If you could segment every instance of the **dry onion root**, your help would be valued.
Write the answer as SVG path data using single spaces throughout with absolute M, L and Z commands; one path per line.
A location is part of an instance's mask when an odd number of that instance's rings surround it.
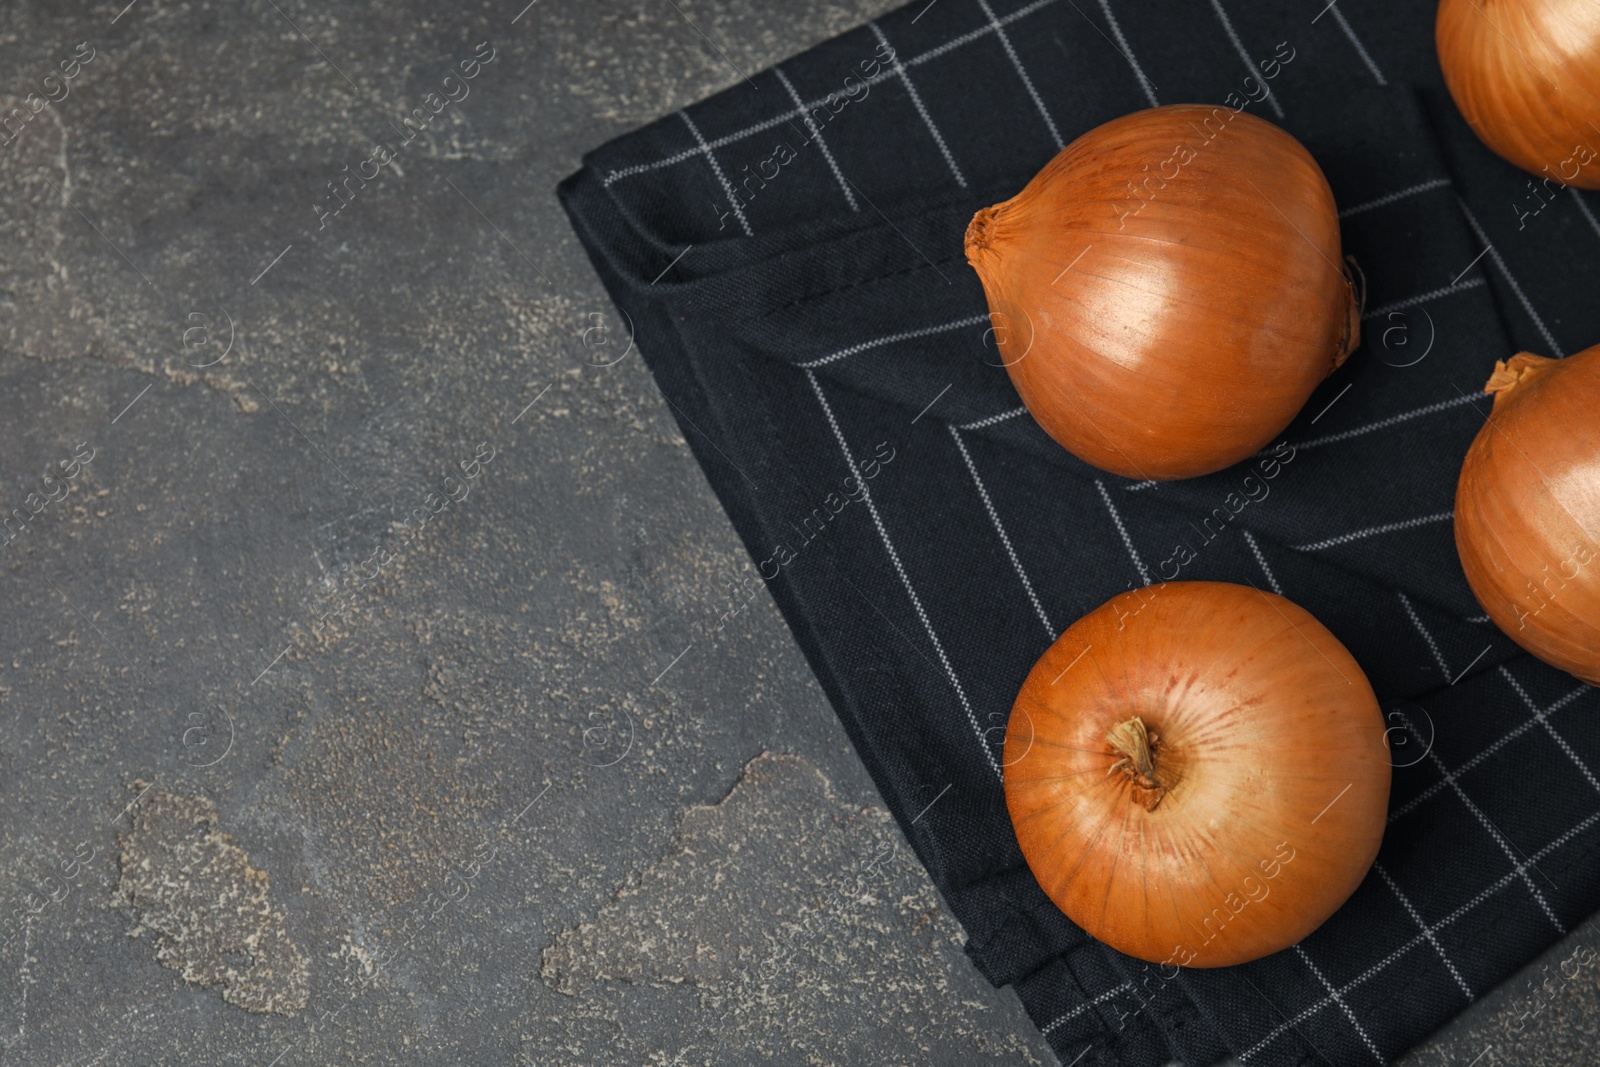
M 1296 139 L 1271 123 L 1226 107 L 1174 105 L 1137 112 L 1099 126 L 1068 145 L 1014 198 L 976 213 L 966 233 L 966 255 L 984 285 L 1003 362 L 1025 405 L 1048 434 L 1084 461 L 1126 477 L 1168 479 L 1206 474 L 1245 459 L 1266 445 L 1293 419 L 1313 390 L 1358 345 L 1360 310 L 1355 285 L 1344 270 L 1335 200 L 1317 163 Z
M 1172 582 L 1119 596 L 1073 624 L 1040 658 L 1016 698 L 1005 741 L 1005 795 L 1021 849 L 1044 891 L 1080 928 L 1119 951 L 1143 960 L 1176 966 L 1215 967 L 1247 962 L 1294 945 L 1327 919 L 1355 890 L 1376 858 L 1385 824 L 1391 772 L 1384 721 L 1371 687 L 1350 653 L 1309 613 L 1286 599 L 1243 586 L 1206 582 Z
M 1436 19 L 1436 45 L 1442 70 L 1454 101 L 1478 137 L 1503 158 L 1543 178 L 1588 189 L 1600 189 L 1600 35 L 1600 5 L 1591 0 L 1441 0 Z
M 1491 414 L 1468 450 L 1458 483 L 1455 508 L 1455 538 L 1461 562 L 1472 591 L 1497 626 L 1533 655 L 1592 684 L 1600 684 L 1600 413 L 1600 345 L 1559 361 L 1523 353 L 1497 365 L 1485 389 L 1495 397 Z

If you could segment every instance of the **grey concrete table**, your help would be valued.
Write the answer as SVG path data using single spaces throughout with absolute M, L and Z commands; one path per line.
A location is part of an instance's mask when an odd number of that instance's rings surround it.
M 0 1062 L 25 1064 L 624 1063 L 1053 1063 L 1011 994 L 989 989 L 961 954 L 961 935 L 890 821 L 771 603 L 759 599 L 732 615 L 725 589 L 747 560 L 556 206 L 552 188 L 591 146 L 879 13 L 890 0 L 758 5 L 749 0 L 355 5 L 259 0 L 5 4 L 0 30 L 0 572 Z M 1597 970 L 1584 966 L 1526 1026 L 1535 973 L 1492 997 L 1415 1060 L 1551 1063 L 1593 1036 Z

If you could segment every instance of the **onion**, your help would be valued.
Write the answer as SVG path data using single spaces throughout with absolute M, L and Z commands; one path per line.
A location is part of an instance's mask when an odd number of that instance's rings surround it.
M 1022 686 L 1007 727 L 1004 782 L 1007 805 L 1025 858 L 1046 893 L 1081 929 L 1128 956 L 1175 966 L 1214 967 L 1247 962 L 1295 944 L 1327 919 L 1359 885 L 1377 855 L 1385 823 L 1391 773 L 1383 719 L 1368 680 L 1346 649 L 1308 612 L 1282 597 L 1226 582 L 1173 582 L 1120 595 L 1076 622 L 1041 657 Z
M 1525 170 L 1563 184 L 1600 190 L 1600 164 L 1594 147 L 1600 145 L 1600 5 L 1591 0 L 1442 0 L 1436 18 L 1436 41 L 1439 59 L 1451 96 L 1476 134 L 1496 153 Z
M 1359 342 L 1359 308 L 1354 285 L 1343 271 L 1336 206 L 1320 167 L 1294 137 L 1265 121 L 1223 106 L 1173 105 L 1137 112 L 1096 127 L 1066 147 L 1014 198 L 976 213 L 965 235 L 966 255 L 982 280 L 1003 362 L 1028 411 L 1058 443 L 1094 466 L 1128 477 L 1170 479 L 1213 472 L 1250 456 L 1272 440 Z
M 1457 487 L 1454 528 L 1458 553 L 1472 591 L 1496 625 L 1527 651 L 1589 683 L 1600 684 L 1600 498 L 1600 346 L 1596 346 L 1559 361 L 1522 352 L 1497 365 L 1484 390 L 1494 395 L 1492 412 L 1468 450 Z

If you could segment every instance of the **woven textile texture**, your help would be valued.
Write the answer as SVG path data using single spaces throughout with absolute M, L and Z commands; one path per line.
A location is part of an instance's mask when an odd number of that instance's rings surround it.
M 1208 1064 L 1231 1054 L 1252 1065 L 1384 1062 L 1404 1052 L 1600 906 L 1600 703 L 1594 690 L 1524 654 L 1490 624 L 1466 585 L 1452 543 L 1451 509 L 1460 461 L 1490 407 L 1481 389 L 1494 362 L 1522 349 L 1559 357 L 1600 341 L 1600 308 L 1591 279 L 1600 265 L 1600 198 L 1522 175 L 1476 142 L 1445 94 L 1434 53 L 1430 1 L 1246 2 L 1239 0 L 921 0 L 595 150 L 561 191 L 575 227 L 752 559 L 737 597 L 770 590 L 897 820 L 969 936 L 969 956 L 994 983 L 1013 985 L 1065 1064 Z M 1016 846 L 1001 791 L 1001 742 L 1012 699 L 1036 657 L 1073 620 L 1112 597 L 1155 581 L 1229 580 L 1279 592 L 1312 611 L 1359 659 L 1386 708 L 1396 764 L 1388 830 L 1378 862 L 1349 903 L 1302 945 L 1246 966 L 1171 974 L 1090 941 L 1045 898 Z M 1363 344 L 1262 458 L 1210 476 L 1156 486 L 1097 472 L 1058 448 L 1028 418 L 999 363 L 984 295 L 961 250 L 973 210 L 1013 195 L 1062 145 L 1101 122 L 1142 107 L 1181 101 L 1235 106 L 1286 127 L 1319 159 L 1340 204 L 1345 243 L 1369 281 Z

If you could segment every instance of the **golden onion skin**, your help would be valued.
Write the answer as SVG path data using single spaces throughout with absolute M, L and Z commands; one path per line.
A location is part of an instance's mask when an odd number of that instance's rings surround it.
M 1501 157 L 1542 178 L 1587 189 L 1600 189 L 1600 77 L 1600 5 L 1590 0 L 1441 0 L 1436 17 L 1436 45 L 1445 80 L 1456 105 L 1479 138 Z
M 1472 591 L 1496 625 L 1529 653 L 1591 684 L 1600 684 L 1600 345 L 1556 361 L 1524 353 L 1498 364 L 1485 391 L 1494 394 L 1493 410 L 1468 450 L 1457 487 L 1454 526 L 1457 551 Z
M 1013 707 L 1005 743 L 1004 790 L 1019 844 L 1041 887 L 1065 914 L 1092 936 L 1128 956 L 1173 966 L 1218 967 L 1248 962 L 1296 944 L 1325 921 L 1358 887 L 1376 858 L 1384 831 L 1392 771 L 1383 717 L 1369 682 L 1352 656 L 1311 614 L 1283 597 L 1227 582 L 1173 582 L 1124 593 L 1077 621 L 1048 649 L 1030 672 Z M 1162 790 L 1145 789 L 1120 763 L 1108 732 L 1136 715 L 1153 738 L 1152 771 Z
M 1241 461 L 1271 443 L 1359 341 L 1359 307 L 1344 270 L 1336 205 L 1321 169 L 1299 141 L 1269 122 L 1222 106 L 1172 105 L 1133 113 L 1095 128 L 1068 145 L 1012 199 L 978 212 L 966 232 L 966 252 L 986 291 L 1001 358 L 1025 405 L 1049 436 L 1089 464 L 1131 478 L 1174 479 L 1210 473 Z

